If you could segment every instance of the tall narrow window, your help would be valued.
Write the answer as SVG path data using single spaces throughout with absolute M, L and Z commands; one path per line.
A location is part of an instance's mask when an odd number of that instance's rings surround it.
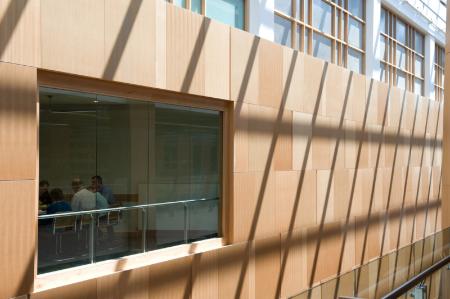
M 240 29 L 244 29 L 245 12 L 244 5 L 244 0 L 166 0 L 166 1 L 187 9 L 189 9 L 195 12 L 206 16 L 210 18 L 229 25 Z
M 138 253 L 183 243 L 219 236 L 221 184 L 221 136 L 222 120 L 220 111 L 194 108 L 54 89 L 40 88 L 39 174 L 40 178 L 39 201 L 39 227 L 38 272 L 41 273 Z
M 382 8 L 381 15 L 381 23 L 380 50 L 381 56 L 382 80 L 407 90 L 423 95 L 424 91 L 424 35 L 407 23 L 385 8 Z
M 275 10 L 274 14 L 275 30 L 275 41 L 283 45 L 289 46 L 319 58 L 347 67 L 352 70 L 359 73 L 363 73 L 365 68 L 364 63 L 365 47 L 364 43 L 365 21 L 365 0 L 275 0 Z
M 436 45 L 435 48 L 434 71 L 434 87 L 435 99 L 440 101 L 444 99 L 444 82 L 445 54 L 445 50 L 442 46 Z

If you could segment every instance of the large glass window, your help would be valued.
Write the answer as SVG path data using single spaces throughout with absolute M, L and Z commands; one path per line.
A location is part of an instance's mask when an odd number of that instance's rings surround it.
M 423 95 L 424 89 L 424 35 L 418 31 L 413 27 L 399 18 L 387 9 L 382 8 L 381 15 L 381 34 L 380 39 L 381 65 L 383 77 L 382 80 L 418 94 Z
M 38 272 L 41 273 L 189 242 L 219 236 L 219 224 L 221 184 L 221 154 L 222 126 L 221 111 L 194 108 L 61 90 L 40 88 L 39 171 L 40 180 L 39 197 L 39 231 Z
M 275 28 L 275 41 L 284 45 L 289 46 L 319 58 L 347 67 L 355 72 L 364 73 L 364 63 L 365 47 L 364 43 L 365 21 L 365 1 L 359 0 L 275 0 L 275 10 L 274 14 Z
M 188 9 L 206 16 L 210 18 L 229 25 L 240 29 L 244 29 L 245 12 L 244 7 L 244 0 L 192 0 L 188 1 L 184 0 L 183 1 L 177 0 L 167 0 L 165 1 L 170 2 L 178 6 Z
M 445 54 L 445 49 L 442 47 L 436 44 L 435 48 L 434 71 L 434 87 L 435 99 L 440 101 L 444 99 L 444 82 Z

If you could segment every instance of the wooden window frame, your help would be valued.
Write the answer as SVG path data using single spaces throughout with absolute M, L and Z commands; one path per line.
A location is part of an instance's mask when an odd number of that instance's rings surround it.
M 116 273 L 121 271 L 133 269 L 199 253 L 218 249 L 231 243 L 232 239 L 233 221 L 232 207 L 233 203 L 232 185 L 233 177 L 233 149 L 232 126 L 233 103 L 208 97 L 185 94 L 129 84 L 115 82 L 44 70 L 38 70 L 37 88 L 46 87 L 117 97 L 156 103 L 161 103 L 221 111 L 222 115 L 222 179 L 219 221 L 219 237 L 165 248 L 105 261 L 38 275 L 36 268 L 34 274 L 35 278 L 34 291 L 35 292 L 66 285 Z M 36 205 L 35 215 L 38 215 L 38 205 Z M 35 258 L 37 259 L 37 250 L 38 246 L 36 246 Z M 40 161 L 37 157 L 37 166 Z
M 434 90 L 435 100 L 440 101 L 444 100 L 444 80 L 445 58 L 445 47 L 443 47 L 435 43 L 434 71 L 434 76 L 435 76 L 433 84 L 434 84 Z
M 385 40 L 385 57 L 381 57 L 380 62 L 381 67 L 385 74 L 384 81 L 392 85 L 397 86 L 397 76 L 400 72 L 405 74 L 405 89 L 409 91 L 414 92 L 423 96 L 424 95 L 425 75 L 425 35 L 407 22 L 407 21 L 397 15 L 387 8 L 382 5 L 382 13 L 385 12 L 385 24 L 383 25 L 387 32 L 380 32 L 380 38 Z M 397 40 L 397 21 L 400 21 L 405 24 L 406 32 L 406 44 L 405 44 Z M 404 69 L 397 66 L 397 62 L 396 51 L 398 47 L 402 47 L 405 51 L 406 55 L 405 60 L 405 67 Z M 415 68 L 415 61 L 416 57 L 422 58 L 422 66 L 421 75 L 417 75 Z M 422 38 L 422 54 L 416 48 L 415 50 L 416 34 L 419 34 Z M 421 88 L 420 93 L 415 92 L 415 80 L 421 80 Z
M 314 27 L 312 23 L 313 15 L 313 0 L 298 0 L 301 7 L 297 9 L 297 0 L 290 0 L 292 9 L 291 16 L 276 9 L 274 11 L 274 17 L 276 16 L 284 19 L 290 21 L 291 25 L 291 47 L 307 54 L 312 55 L 312 48 L 313 34 L 321 35 L 327 38 L 331 41 L 331 54 L 330 61 L 341 66 L 348 67 L 348 63 L 349 49 L 359 52 L 362 56 L 361 67 L 361 73 L 365 74 L 365 49 L 366 45 L 365 41 L 366 31 L 366 14 L 365 9 L 366 5 L 365 1 L 362 1 L 363 18 L 359 18 L 358 16 L 351 14 L 348 8 L 348 0 L 342 0 L 343 5 L 340 5 L 330 0 L 320 0 L 331 6 L 331 13 L 332 17 L 331 24 L 331 34 L 326 33 Z M 348 42 L 349 18 L 357 21 L 361 25 L 363 30 L 361 48 L 355 47 Z M 308 17 L 305 21 L 305 2 L 308 1 Z M 299 28 L 300 36 L 297 36 L 297 28 Z M 305 46 L 305 41 L 307 41 L 307 49 Z M 297 15 L 297 10 L 300 10 L 298 16 Z M 300 43 L 297 41 L 300 37 Z

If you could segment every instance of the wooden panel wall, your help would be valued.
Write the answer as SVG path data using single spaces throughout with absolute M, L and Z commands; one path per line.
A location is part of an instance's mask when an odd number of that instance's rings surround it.
M 447 161 L 448 138 L 444 139 L 444 157 L 441 150 L 444 129 L 448 131 L 448 105 L 426 99 L 248 34 L 171 5 L 162 0 L 93 1 L 81 0 L 11 1 L 0 2 L 0 24 L 15 30 L 0 31 L 0 60 L 73 74 L 216 98 L 233 102 L 234 154 L 231 197 L 233 214 L 229 239 L 232 244 L 218 250 L 34 294 L 31 298 L 154 298 L 168 297 L 217 298 L 260 298 L 289 297 L 367 262 L 429 236 L 450 225 L 449 176 L 445 173 L 441 183 L 441 165 Z M 8 268 L 0 274 L 2 299 L 21 294 L 30 290 L 34 268 L 35 224 L 36 98 L 36 69 L 2 64 L 0 68 L 0 181 L 1 198 L 17 197 L 24 198 L 1 210 L 8 222 L 0 227 L 8 242 L 3 257 L 14 256 L 14 270 L 8 259 L 1 262 Z M 314 296 L 328 298 L 332 294 L 333 282 L 314 291 Z M 396 254 L 384 263 L 404 263 L 403 255 Z M 11 238 L 23 231 L 27 238 Z
M 119 1 L 104 0 L 100 1 L 70 0 L 42 0 L 40 21 L 42 29 L 42 68 L 75 74 L 159 88 L 224 99 L 229 99 L 229 67 L 230 27 L 210 20 L 160 0 L 154 1 L 133 0 Z
M 38 0 L 1 0 L 0 5 L 0 61 L 13 63 L 32 66 L 40 66 L 40 1 Z
M 0 63 L 0 200 L 1 204 L 0 211 L 0 233 L 1 237 L 0 252 L 0 298 L 8 298 L 28 293 L 32 290 L 35 266 L 35 252 L 36 236 L 35 232 L 37 223 L 36 214 L 36 179 L 37 139 L 37 115 L 36 94 L 37 78 L 36 69 L 7 63 Z

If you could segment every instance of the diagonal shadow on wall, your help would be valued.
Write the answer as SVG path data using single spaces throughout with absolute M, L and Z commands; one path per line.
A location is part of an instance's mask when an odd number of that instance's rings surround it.
M 0 30 L 1 30 L 0 34 L 4 34 L 4 36 L 0 36 L 0 58 L 3 55 L 11 39 L 25 9 L 29 1 L 30 0 L 10 0 L 3 17 L 0 23 Z

